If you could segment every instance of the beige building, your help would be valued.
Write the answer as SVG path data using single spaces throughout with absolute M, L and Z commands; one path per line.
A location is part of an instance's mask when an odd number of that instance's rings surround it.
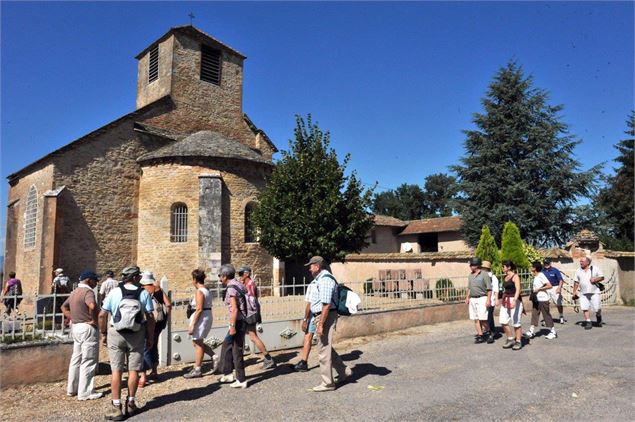
M 109 269 L 119 272 L 123 267 L 134 264 L 153 271 L 158 277 L 167 276 L 173 286 L 189 286 L 191 269 L 202 267 L 214 277 L 221 262 L 250 265 L 265 283 L 271 280 L 273 260 L 257 243 L 256 234 L 248 225 L 248 216 L 272 169 L 272 155 L 278 150 L 264 132 L 256 127 L 242 111 L 244 55 L 192 26 L 182 26 L 171 29 L 138 55 L 136 110 L 72 142 L 9 176 L 5 272 L 16 271 L 27 292 L 49 292 L 52 269 L 62 266 L 74 281 L 82 270 L 89 268 L 101 273 Z

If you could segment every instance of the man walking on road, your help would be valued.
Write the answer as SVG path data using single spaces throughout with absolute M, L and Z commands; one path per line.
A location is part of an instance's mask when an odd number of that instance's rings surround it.
M 600 291 L 598 284 L 605 279 L 600 269 L 591 265 L 591 260 L 588 256 L 579 259 L 580 268 L 576 270 L 573 291 L 573 297 L 579 293 L 580 307 L 583 311 L 585 319 L 584 326 L 586 330 L 592 329 L 589 309 L 592 309 L 596 314 L 597 324 L 598 328 L 602 326 Z
M 312 290 L 311 303 L 311 312 L 317 320 L 317 329 L 320 370 L 322 381 L 320 385 L 313 387 L 312 391 L 319 392 L 336 390 L 334 378 L 331 370 L 336 369 L 339 384 L 352 375 L 351 369 L 346 366 L 332 345 L 338 317 L 336 310 L 336 305 L 338 298 L 337 283 L 333 275 L 325 269 L 326 263 L 322 257 L 314 255 L 306 265 L 316 281 L 316 288 Z
M 468 288 L 465 303 L 469 305 L 469 318 L 475 322 L 475 327 L 477 335 L 474 343 L 482 343 L 486 341 L 488 344 L 495 343 L 487 321 L 488 317 L 488 309 L 491 305 L 492 284 L 489 274 L 481 269 L 481 258 L 472 258 L 469 263 L 471 272 L 468 278 Z
M 543 268 L 542 272 L 551 283 L 552 287 L 547 293 L 556 306 L 559 313 L 559 321 L 561 325 L 565 323 L 563 312 L 563 300 L 561 292 L 564 282 L 561 272 L 556 268 L 551 266 L 551 258 L 545 258 L 543 261 Z
M 112 398 L 112 406 L 104 417 L 108 420 L 120 421 L 124 419 L 121 402 L 121 379 L 127 359 L 128 365 L 128 399 L 125 404 L 126 413 L 129 418 L 138 412 L 135 396 L 138 387 L 139 371 L 143 371 L 143 362 L 144 344 L 152 348 L 155 321 L 153 315 L 154 309 L 152 299 L 145 289 L 139 285 L 141 275 L 138 266 L 126 267 L 122 272 L 122 278 L 123 284 L 113 290 L 106 296 L 99 317 L 99 324 L 103 339 L 103 344 L 107 343 L 112 374 L 111 382 Z
M 93 271 L 84 271 L 80 276 L 78 288 L 74 290 L 62 305 L 61 309 L 65 317 L 72 321 L 71 334 L 74 342 L 72 355 L 69 365 L 67 391 L 68 396 L 76 396 L 81 401 L 101 398 L 104 394 L 95 392 L 94 385 L 94 377 L 98 361 L 99 338 L 98 327 L 98 308 L 95 298 L 94 289 L 99 278 Z

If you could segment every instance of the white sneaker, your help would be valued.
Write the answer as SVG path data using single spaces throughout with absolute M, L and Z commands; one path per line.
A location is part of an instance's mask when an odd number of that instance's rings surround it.
M 95 392 L 97 393 L 93 393 L 86 397 L 83 397 L 77 399 L 80 401 L 93 400 L 98 399 L 103 397 L 103 393 L 99 392 Z
M 312 388 L 311 390 L 314 392 L 322 392 L 331 391 L 335 390 L 335 385 L 327 385 L 321 384 L 317 386 Z
M 243 382 L 242 383 L 237 380 L 236 380 L 229 386 L 232 388 L 243 388 L 241 389 L 247 388 L 247 380 L 246 380 Z
M 524 337 L 530 339 L 535 337 L 535 335 L 533 331 L 528 331 L 523 334 Z
M 550 332 L 549 334 L 545 336 L 546 339 L 551 340 L 557 338 L 557 334 L 554 332 Z
M 219 378 L 218 381 L 221 383 L 232 383 L 236 381 L 234 375 L 232 374 L 227 374 L 229 375 L 224 375 Z

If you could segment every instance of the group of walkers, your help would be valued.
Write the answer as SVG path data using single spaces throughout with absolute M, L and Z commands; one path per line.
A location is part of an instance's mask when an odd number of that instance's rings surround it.
M 533 278 L 529 300 L 532 304 L 531 323 L 529 330 L 523 334 L 522 329 L 521 318 L 526 312 L 523 306 L 520 277 L 516 271 L 516 265 L 511 261 L 504 261 L 502 265 L 504 276 L 501 284 L 491 270 L 491 263 L 474 257 L 469 263 L 471 272 L 468 278 L 468 287 L 465 302 L 469 307 L 469 317 L 475 324 L 476 335 L 474 343 L 486 343 L 491 344 L 495 342 L 495 330 L 494 315 L 495 307 L 500 305 L 499 318 L 506 340 L 502 347 L 506 349 L 518 350 L 522 349 L 522 337 L 530 339 L 535 337 L 540 315 L 542 316 L 545 326 L 550 332 L 544 337 L 549 340 L 557 339 L 557 334 L 553 318 L 550 311 L 550 301 L 554 302 L 559 313 L 559 323 L 564 324 L 562 291 L 564 280 L 559 270 L 551 266 L 551 260 L 547 257 L 542 263 L 538 261 L 531 263 L 531 271 Z M 583 311 L 585 320 L 582 325 L 589 331 L 593 326 L 590 316 L 592 310 L 596 315 L 596 326 L 601 327 L 602 323 L 600 293 L 603 288 L 604 277 L 600 269 L 591 265 L 592 261 L 588 256 L 579 259 L 580 268 L 576 270 L 572 295 L 573 301 L 580 300 L 580 307 Z
M 114 274 L 110 270 L 99 288 L 99 302 L 94 294 L 99 278 L 92 270 L 81 273 L 79 284 L 62 305 L 63 314 L 72 321 L 71 333 L 74 344 L 68 375 L 67 396 L 77 396 L 77 400 L 91 400 L 101 398 L 103 394 L 95 391 L 94 378 L 98 361 L 99 335 L 108 350 L 111 372 L 112 404 L 104 417 L 108 420 L 122 420 L 139 412 L 135 396 L 138 389 L 157 379 L 158 350 L 157 340 L 166 323 L 172 307 L 168 295 L 160 288 L 151 272 L 141 272 L 137 266 L 123 268 L 120 281 L 114 280 Z M 212 359 L 212 372 L 220 372 L 219 383 L 228 383 L 233 388 L 244 388 L 248 386 L 243 359 L 245 336 L 248 335 L 264 356 L 263 369 L 274 369 L 277 365 L 258 336 L 261 321 L 257 286 L 251 278 L 251 267 L 241 266 L 237 272 L 231 264 L 221 265 L 218 276 L 224 288 L 222 299 L 228 311 L 228 330 L 222 344 L 220 358 L 216 357 L 212 348 L 205 341 L 212 326 L 212 295 L 205 285 L 206 273 L 196 268 L 191 274 L 195 295 L 188 307 L 189 331 L 195 351 L 195 361 L 192 369 L 183 375 L 186 379 L 203 377 L 202 364 L 205 354 Z M 299 371 L 308 371 L 307 360 L 314 334 L 318 336 L 318 343 L 321 383 L 311 390 L 318 392 L 335 390 L 337 384 L 345 381 L 353 374 L 333 348 L 333 340 L 338 318 L 337 308 L 338 298 L 337 283 L 323 258 L 315 255 L 306 265 L 314 278 L 305 297 L 307 304 L 303 326 L 305 333 L 305 343 L 301 360 L 294 368 Z M 127 386 L 128 398 L 121 400 L 122 374 L 128 371 Z

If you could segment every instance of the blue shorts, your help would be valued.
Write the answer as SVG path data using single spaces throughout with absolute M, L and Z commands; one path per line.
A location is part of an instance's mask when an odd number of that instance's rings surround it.
M 308 328 L 307 333 L 314 334 L 316 333 L 317 329 L 317 325 L 315 316 L 311 316 L 311 318 L 308 324 Z

